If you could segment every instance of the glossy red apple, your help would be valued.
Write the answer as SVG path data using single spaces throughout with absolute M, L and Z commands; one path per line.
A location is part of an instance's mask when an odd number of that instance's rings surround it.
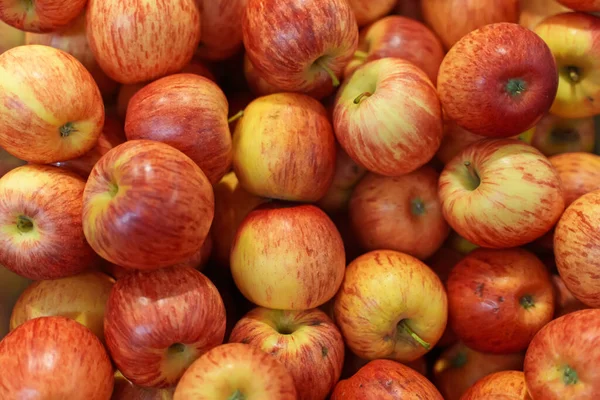
M 593 118 L 569 119 L 557 117 L 551 114 L 546 114 L 532 130 L 531 144 L 547 156 L 571 152 L 584 152 L 593 153 L 595 146 L 595 122 Z
M 593 154 L 582 152 L 575 152 L 556 155 L 548 158 L 556 170 L 561 181 L 565 198 L 565 204 L 567 207 L 574 201 L 583 195 L 592 191 L 600 189 L 600 156 Z
M 0 266 L 0 341 L 9 331 L 9 327 L 12 310 L 20 295 L 33 281 L 16 274 L 3 266 Z
M 263 77 L 259 75 L 256 69 L 248 57 L 246 52 L 244 56 L 243 66 L 243 70 L 245 79 L 251 92 L 256 96 L 264 96 L 280 92 L 283 92 L 283 90 L 274 85 L 267 82 Z M 316 97 L 321 97 L 318 92 L 312 92 L 308 95 L 316 95 Z
M 418 21 L 423 22 L 423 16 L 421 4 L 421 0 L 403 0 L 397 2 L 394 12 L 399 15 L 407 17 Z
M 47 32 L 54 31 L 67 26 L 83 12 L 88 0 L 42 0 L 28 1 L 0 0 L 0 19 L 6 23 L 23 31 L 36 32 Z
M 376 21 L 388 14 L 392 11 L 397 2 L 396 0 L 349 0 L 349 3 L 354 13 L 359 26 L 363 26 Z
M 200 58 L 211 60 L 223 60 L 231 57 L 237 53 L 242 47 L 242 26 L 240 22 L 243 17 L 247 0 L 196 0 L 200 8 L 201 20 L 201 41 L 196 53 Z
M 556 304 L 554 318 L 557 318 L 575 311 L 590 308 L 584 304 L 580 301 L 569 291 L 560 275 L 553 275 L 552 279 L 555 291 Z
M 461 398 L 461 400 L 480 400 L 484 399 L 497 400 L 532 400 L 528 392 L 528 388 L 522 371 L 501 371 L 485 376 L 475 383 Z

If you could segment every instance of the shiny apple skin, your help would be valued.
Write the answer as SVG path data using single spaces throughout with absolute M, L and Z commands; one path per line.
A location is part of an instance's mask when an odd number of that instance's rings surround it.
M 198 359 L 186 372 L 177 386 L 173 400 L 222 400 L 235 399 L 236 395 L 246 400 L 264 400 L 268 399 L 287 400 L 294 400 L 298 399 L 292 376 L 283 365 L 273 357 L 254 346 L 240 343 L 230 343 L 216 347 Z
M 363 26 L 377 21 L 389 14 L 394 8 L 397 2 L 396 0 L 349 0 L 349 3 L 355 15 L 358 26 Z
M 108 400 L 112 393 L 114 381 L 112 364 L 106 351 L 99 339 L 86 327 L 68 318 L 57 316 L 36 318 L 25 323 L 7 335 L 0 343 L 0 370 L 12 372 L 0 374 L 0 399 L 58 399 L 81 400 Z
M 31 32 L 51 32 L 67 26 L 83 12 L 88 0 L 44 0 L 28 1 L 0 0 L 0 19 L 10 25 L 21 30 Z
M 439 148 L 443 134 L 442 110 L 435 88 L 424 72 L 408 61 L 394 58 L 384 58 L 367 63 L 356 71 L 343 85 L 338 92 L 333 112 L 334 130 L 339 143 L 346 152 L 356 163 L 374 173 L 389 176 L 400 176 L 416 170 L 431 160 Z M 356 104 L 357 97 L 367 92 L 372 94 L 368 97 L 364 97 Z
M 596 0 L 558 0 L 561 4 L 571 9 L 579 11 L 592 12 L 596 12 L 600 11 L 600 1 Z
M 68 160 L 82 155 L 94 147 L 101 132 L 104 122 L 105 113 L 101 94 L 92 76 L 78 60 L 66 52 L 46 46 L 36 45 L 16 47 L 0 55 L 0 146 L 15 156 L 26 161 L 42 164 Z M 71 124 L 70 128 L 64 127 L 67 123 Z
M 523 371 L 501 371 L 485 376 L 478 381 L 468 390 L 464 394 L 460 400 L 481 400 L 485 399 L 496 400 L 533 400 L 529 395 Z
M 600 156 L 593 154 L 582 152 L 575 152 L 556 155 L 548 158 L 556 170 L 561 181 L 564 193 L 565 203 L 567 207 L 577 199 L 585 194 L 596 190 L 600 190 Z
M 411 368 L 394 361 L 382 359 L 369 362 L 350 378 L 339 382 L 336 386 L 330 400 L 416 400 L 420 399 L 435 400 L 443 400 L 443 398 L 432 383 L 426 378 Z
M 224 94 L 217 84 L 206 78 L 195 74 L 175 74 L 155 81 L 145 86 L 132 97 L 128 105 L 125 123 L 125 130 L 128 140 L 153 140 L 168 144 L 184 153 L 200 167 L 212 184 L 216 184 L 231 168 L 232 156 L 232 140 L 228 122 L 228 103 Z
M 154 269 L 173 265 L 188 260 L 201 248 L 208 234 L 214 215 L 214 195 L 210 183 L 203 172 L 193 161 L 178 150 L 164 143 L 145 140 L 130 140 L 114 148 L 102 157 L 94 167 L 87 182 L 83 196 L 83 227 L 86 238 L 94 250 L 105 259 L 120 266 L 136 269 Z
M 242 40 L 242 27 L 240 23 L 245 11 L 247 0 L 196 0 L 200 8 L 201 20 L 201 41 L 196 53 L 197 57 L 213 61 L 219 61 L 227 59 L 233 56 L 241 50 L 243 45 Z
M 248 57 L 247 53 L 245 53 L 243 63 L 243 70 L 245 79 L 251 92 L 256 96 L 264 96 L 280 92 L 283 92 L 279 88 L 275 86 L 270 84 L 258 74 L 255 68 L 252 63 Z
M 574 152 L 584 152 L 593 153 L 595 146 L 595 122 L 593 117 L 577 119 L 568 119 L 557 117 L 551 114 L 546 114 L 533 129 L 531 144 L 540 150 L 544 155 L 549 156 L 565 153 Z
M 316 309 L 301 311 L 272 310 L 264 308 L 255 308 L 243 317 L 235 326 L 228 342 L 239 342 L 252 345 L 273 356 L 283 364 L 293 377 L 299 400 L 321 400 L 326 398 L 339 379 L 344 361 L 344 353 L 345 349 L 343 339 L 337 327 L 323 311 Z
M 527 351 L 524 366 L 525 379 L 530 393 L 534 399 L 555 400 L 582 400 L 600 398 L 600 348 L 597 343 L 600 329 L 600 309 L 589 309 L 574 312 L 556 319 L 545 326 L 536 336 L 531 343 Z M 571 369 L 571 374 L 566 373 L 567 367 Z

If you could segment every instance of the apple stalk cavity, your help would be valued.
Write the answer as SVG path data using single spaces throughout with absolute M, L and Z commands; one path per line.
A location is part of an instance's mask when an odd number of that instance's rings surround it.
M 407 320 L 401 320 L 398 325 L 399 331 L 403 331 L 409 335 L 419 344 L 428 351 L 431 347 L 430 343 L 429 343 L 424 340 L 409 327 Z
M 22 233 L 27 233 L 33 230 L 33 221 L 27 217 L 25 216 L 18 216 L 17 221 L 17 229 Z

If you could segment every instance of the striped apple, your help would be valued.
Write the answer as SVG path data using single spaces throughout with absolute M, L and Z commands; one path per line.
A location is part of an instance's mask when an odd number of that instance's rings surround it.
M 88 0 L 42 0 L 28 1 L 0 0 L 0 19 L 6 23 L 14 27 L 24 31 L 35 32 L 51 32 L 67 26 L 83 12 Z

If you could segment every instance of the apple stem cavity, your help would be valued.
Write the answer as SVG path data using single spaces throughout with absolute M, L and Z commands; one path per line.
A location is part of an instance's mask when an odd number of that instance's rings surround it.
M 469 161 L 465 161 L 464 164 L 467 170 L 470 181 L 472 185 L 471 190 L 475 190 L 480 185 L 481 181 L 479 176 L 475 170 L 471 162 Z
M 411 200 L 411 210 L 413 215 L 421 215 L 425 214 L 426 209 L 425 204 L 422 199 L 418 198 Z
M 460 368 L 466 365 L 467 361 L 468 361 L 466 352 L 464 351 L 459 351 L 451 360 L 451 364 L 453 368 Z
M 362 93 L 353 100 L 354 104 L 359 104 L 364 98 L 369 97 L 372 95 L 370 92 L 364 92 Z
M 110 184 L 109 182 L 108 194 L 109 192 L 110 196 L 114 198 L 118 193 L 119 191 L 119 186 L 116 184 L 111 182 Z
M 579 134 L 577 130 L 572 128 L 562 128 L 558 127 L 551 131 L 550 138 L 555 142 L 575 142 L 579 140 Z
M 366 60 L 368 56 L 368 53 L 363 51 L 357 50 L 354 54 L 355 57 L 360 59 L 362 60 Z
M 568 386 L 571 385 L 578 383 L 578 375 L 576 371 L 569 366 L 568 365 L 564 368 L 563 373 L 563 380 L 564 384 Z
M 227 399 L 230 400 L 245 400 L 246 398 L 246 396 L 238 389 Z
M 578 83 L 581 79 L 581 75 L 580 70 L 578 67 L 572 66 L 568 66 L 566 69 L 568 76 L 572 83 Z
M 525 295 L 520 298 L 520 303 L 523 308 L 527 310 L 528 309 L 534 307 L 535 305 L 534 301 L 533 296 L 529 295 Z
M 398 327 L 400 328 L 409 335 L 420 345 L 427 350 L 431 349 L 431 345 L 427 342 L 425 341 L 411 329 L 408 325 L 407 320 L 403 320 L 399 322 Z
M 527 89 L 527 85 L 525 81 L 521 79 L 517 78 L 512 78 L 514 79 L 509 79 L 509 80 L 505 87 L 506 92 L 512 97 L 519 96 Z
M 241 118 L 244 114 L 244 110 L 241 110 L 234 115 L 228 119 L 228 123 L 230 124 Z
M 68 122 L 59 128 L 60 136 L 64 138 L 70 136 L 70 134 L 77 131 L 74 126 L 72 122 Z
M 169 355 L 174 355 L 182 353 L 186 350 L 186 346 L 184 344 L 180 343 L 175 343 L 170 346 L 169 345 L 168 351 Z
M 33 221 L 27 217 L 22 215 L 17 217 L 17 229 L 22 233 L 27 233 L 33 230 Z
M 340 84 L 340 82 L 338 78 L 328 65 L 326 65 L 323 59 L 323 57 L 320 57 L 315 63 L 316 65 L 326 71 L 329 75 L 331 77 L 332 83 L 334 87 L 338 87 Z

